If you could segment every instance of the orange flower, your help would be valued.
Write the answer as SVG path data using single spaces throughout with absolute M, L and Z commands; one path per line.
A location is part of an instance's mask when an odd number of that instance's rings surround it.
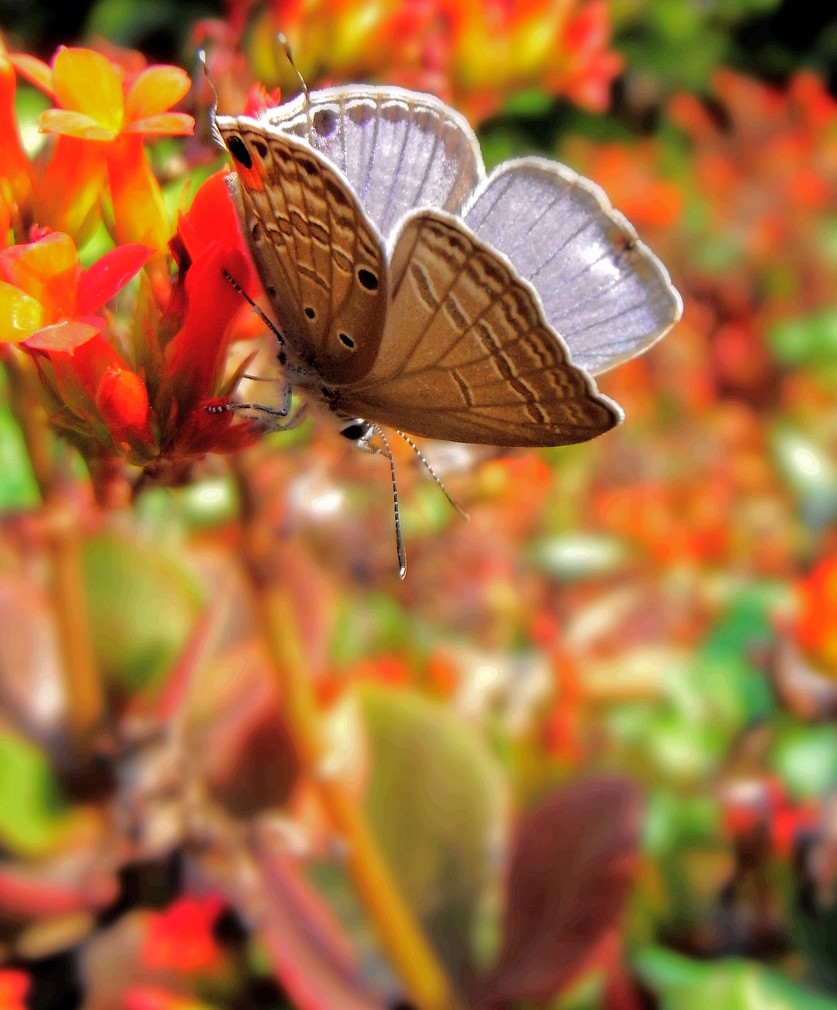
M 163 252 L 172 232 L 159 186 L 144 154 L 143 135 L 191 135 L 195 123 L 190 115 L 166 111 L 189 91 L 190 79 L 184 71 L 174 66 L 150 66 L 131 74 L 95 50 L 61 47 L 50 65 L 23 53 L 10 58 L 21 74 L 52 97 L 58 107 L 41 113 L 40 130 L 58 135 L 53 153 L 46 170 L 38 223 L 59 227 L 66 224 L 67 204 L 74 212 L 73 225 L 79 229 L 98 199 L 102 182 L 106 177 L 113 207 L 114 231 L 118 242 L 141 242 Z
M 59 107 L 41 113 L 40 130 L 93 141 L 112 142 L 121 134 L 185 135 L 193 132 L 194 120 L 190 115 L 165 111 L 183 98 L 190 88 L 190 78 L 181 68 L 165 65 L 147 67 L 134 75 L 127 77 L 122 68 L 99 53 L 88 49 L 59 47 L 50 66 L 35 58 L 24 54 L 13 56 L 12 60 L 20 73 L 55 100 Z
M 814 663 L 825 671 L 837 677 L 837 560 L 829 558 L 819 562 L 806 578 L 798 584 L 799 610 L 795 627 L 795 634 L 798 644 Z
M 498 110 L 513 91 L 535 87 L 570 98 L 587 108 L 601 110 L 608 104 L 610 83 L 621 67 L 621 57 L 608 50 L 610 31 L 608 5 L 601 0 L 529 1 L 514 4 L 501 0 L 459 2 L 455 0 L 414 0 L 408 4 L 387 2 L 372 5 L 359 1 L 314 0 L 310 5 L 288 0 L 275 0 L 249 29 L 245 45 L 249 48 L 251 65 L 264 77 L 290 79 L 274 40 L 278 26 L 294 44 L 301 71 L 311 84 L 317 73 L 331 80 L 378 79 L 436 93 L 477 123 Z

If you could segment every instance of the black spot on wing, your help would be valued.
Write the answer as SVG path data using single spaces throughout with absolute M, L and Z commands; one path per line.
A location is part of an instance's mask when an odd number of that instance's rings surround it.
M 252 159 L 246 145 L 240 136 L 235 135 L 228 140 L 227 146 L 234 160 L 248 169 L 252 168 Z

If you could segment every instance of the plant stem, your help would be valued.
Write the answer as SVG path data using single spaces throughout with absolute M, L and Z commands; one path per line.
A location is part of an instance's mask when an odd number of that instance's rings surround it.
M 411 1000 L 422 1010 L 454 1010 L 456 1004 L 444 972 L 409 910 L 386 864 L 371 830 L 343 781 L 324 770 L 327 753 L 315 697 L 307 671 L 290 591 L 274 583 L 266 573 L 264 542 L 259 544 L 252 513 L 252 503 L 245 475 L 238 471 L 245 536 L 245 560 L 253 586 L 262 629 L 277 675 L 291 733 L 303 767 L 311 777 L 331 824 L 346 844 L 346 867 L 355 888 Z
M 74 511 L 62 490 L 49 429 L 41 413 L 41 401 L 26 370 L 10 356 L 5 362 L 9 384 L 11 408 L 19 424 L 42 499 L 52 571 L 52 594 L 62 660 L 61 666 L 66 691 L 69 731 L 77 756 L 84 752 L 90 736 L 100 723 L 104 705 L 102 686 L 93 651 L 83 573 L 79 527 Z
M 52 589 L 68 703 L 68 719 L 71 736 L 77 750 L 85 751 L 90 737 L 100 724 L 104 707 L 103 690 L 93 650 L 78 524 L 72 512 L 63 502 L 54 499 L 47 503 L 47 517 L 52 565 Z

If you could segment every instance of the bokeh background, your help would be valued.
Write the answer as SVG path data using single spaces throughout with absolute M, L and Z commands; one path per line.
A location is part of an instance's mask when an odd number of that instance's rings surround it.
M 146 60 L 196 71 L 195 52 L 203 44 L 223 112 L 240 112 L 258 84 L 287 98 L 299 88 L 274 34 L 284 30 L 307 84 L 376 81 L 431 90 L 463 111 L 478 130 L 488 167 L 519 153 L 545 153 L 598 182 L 667 266 L 685 302 L 683 321 L 646 355 L 601 377 L 598 385 L 625 408 L 625 425 L 590 444 L 532 452 L 422 445 L 450 493 L 471 515 L 463 522 L 403 446 L 396 448 L 408 577 L 397 579 L 388 473 L 383 459 L 357 452 L 325 422 L 269 434 L 237 452 L 182 454 L 171 467 L 96 443 L 42 389 L 30 360 L 3 335 L 0 471 L 0 1008 L 168 1010 L 454 1006 L 427 982 L 439 968 L 460 1007 L 643 1008 L 837 1009 L 837 103 L 834 98 L 837 27 L 823 6 L 759 0 L 553 0 L 182 4 L 136 0 L 61 5 L 1 2 L 5 49 L 50 61 L 58 45 L 93 47 L 130 73 Z M 164 136 L 145 145 L 171 222 L 221 160 L 208 137 L 208 95 L 198 79 L 176 108 L 196 116 L 196 137 Z M 153 268 L 111 302 L 107 324 L 129 358 L 148 333 Z M 118 194 L 73 234 L 84 267 L 123 242 Z M 370 899 L 378 850 L 429 944 L 429 953 Z M 38 158 L 38 115 L 52 103 L 21 74 L 12 90 L 23 150 Z M 228 361 L 230 370 L 271 339 L 245 308 Z M 0 143 L 6 198 L 15 157 Z M 270 397 L 270 383 L 252 383 L 247 396 Z

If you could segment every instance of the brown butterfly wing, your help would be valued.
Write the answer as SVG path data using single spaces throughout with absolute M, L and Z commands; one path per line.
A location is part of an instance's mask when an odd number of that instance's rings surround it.
M 249 248 L 295 364 L 327 384 L 351 383 L 363 377 L 374 363 L 383 331 L 388 299 L 388 269 L 382 240 L 339 170 L 305 143 L 259 121 L 241 117 L 217 117 L 216 125 L 233 159 L 238 179 L 233 189 Z
M 519 278 L 509 260 L 479 240 L 461 221 L 440 211 L 422 211 L 406 219 L 397 239 L 391 263 L 391 301 L 378 357 L 369 376 L 341 393 L 340 410 L 418 435 L 447 440 L 515 446 L 549 446 L 585 441 L 607 431 L 622 419 L 618 407 L 598 392 L 589 374 L 571 363 L 566 345 L 546 322 L 535 289 Z

